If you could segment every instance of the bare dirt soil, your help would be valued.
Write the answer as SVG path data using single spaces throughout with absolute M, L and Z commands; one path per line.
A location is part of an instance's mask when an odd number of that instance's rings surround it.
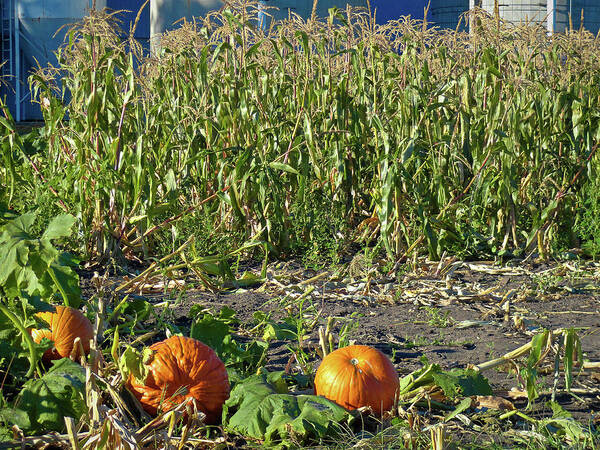
M 189 290 L 170 306 L 175 323 L 184 327 L 190 324 L 189 312 L 192 306 L 198 304 L 215 312 L 225 306 L 234 309 L 243 324 L 252 325 L 256 310 L 270 314 L 271 320 L 281 320 L 292 314 L 300 314 L 300 305 L 308 322 L 317 315 L 325 321 L 328 316 L 336 317 L 335 333 L 339 333 L 344 326 L 350 330 L 347 337 L 359 344 L 371 345 L 381 350 L 391 358 L 402 376 L 422 366 L 421 358 L 425 357 L 445 369 L 468 367 L 496 358 L 530 341 L 533 335 L 543 329 L 578 327 L 585 360 L 600 361 L 600 264 L 572 262 L 548 264 L 523 263 L 501 266 L 484 262 L 471 263 L 449 260 L 442 263 L 421 263 L 412 265 L 406 274 L 388 278 L 356 258 L 344 270 L 336 272 L 313 272 L 292 263 L 270 268 L 267 282 L 257 287 L 228 292 L 212 293 L 202 290 Z M 600 368 L 579 372 L 573 387 L 578 396 L 559 394 L 558 401 L 576 417 L 588 423 L 600 412 Z M 507 396 L 512 387 L 522 389 L 515 371 L 506 366 L 484 372 L 496 394 Z M 291 365 L 290 352 L 285 342 L 273 341 L 270 347 L 267 368 L 280 370 Z M 550 392 L 554 383 L 553 360 L 539 370 L 544 375 L 540 377 L 540 391 Z M 316 367 L 319 359 L 315 350 L 318 346 L 317 326 L 302 343 L 307 354 L 314 354 Z M 148 294 L 154 303 L 164 301 L 164 295 Z M 511 396 L 517 407 L 526 404 L 526 399 Z M 540 401 L 539 413 L 548 408 Z M 564 385 L 561 377 L 559 387 Z

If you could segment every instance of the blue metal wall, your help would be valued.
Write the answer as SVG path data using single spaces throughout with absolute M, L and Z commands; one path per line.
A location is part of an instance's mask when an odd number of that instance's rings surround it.
M 197 16 L 204 16 L 211 11 L 222 8 L 224 4 L 222 0 L 150 0 L 150 37 L 158 36 L 166 31 L 179 27 L 176 23 L 183 17 L 190 19 Z
M 459 19 L 461 14 L 469 10 L 469 0 L 431 0 L 431 6 L 428 15 L 428 22 L 432 22 L 436 26 L 443 28 L 456 28 L 459 23 Z M 460 23 L 464 26 L 464 22 Z
M 10 75 L 14 81 L 13 89 L 3 89 L 1 94 L 6 95 L 9 106 L 16 120 L 38 120 L 42 118 L 39 106 L 31 101 L 28 83 L 28 76 L 39 66 L 45 66 L 49 63 L 56 64 L 54 53 L 63 42 L 69 24 L 79 21 L 87 14 L 94 0 L 21 0 L 9 2 L 5 0 L 0 0 L 3 7 L 8 3 L 12 4 L 12 15 L 14 23 L 13 32 L 10 38 L 13 58 L 12 70 Z M 96 8 L 105 8 L 105 0 L 96 0 Z M 4 41 L 8 36 L 3 36 Z
M 118 17 L 121 22 L 121 26 L 125 32 L 129 32 L 135 21 L 137 15 L 145 0 L 107 0 L 107 8 L 117 11 L 126 10 L 125 12 L 120 13 Z M 141 41 L 148 41 L 150 37 L 150 4 L 147 4 L 141 14 L 134 36 Z
M 583 10 L 583 26 L 592 33 L 597 34 L 600 30 L 600 0 L 571 0 L 570 11 L 569 11 L 572 17 L 573 27 L 578 29 L 581 24 L 581 14 Z
M 425 6 L 426 7 L 429 0 L 370 0 L 371 9 L 376 11 L 376 19 L 378 23 L 382 24 L 401 17 L 409 15 L 414 19 L 423 19 Z
M 263 27 L 268 27 L 270 24 L 270 15 L 275 20 L 283 20 L 289 17 L 290 13 L 294 13 L 306 19 L 311 16 L 313 8 L 313 0 L 261 0 L 260 3 L 266 7 L 266 14 L 259 18 Z M 367 0 L 318 0 L 317 7 L 315 13 L 317 17 L 327 17 L 329 9 L 333 7 L 344 9 L 347 5 L 363 7 L 367 6 Z M 268 9 L 272 7 L 278 9 Z
M 415 19 L 423 19 L 425 9 L 429 0 L 370 0 L 369 3 L 372 11 L 376 13 L 376 19 L 378 24 L 383 24 L 391 20 L 398 19 L 402 16 L 410 16 Z M 313 0 L 262 0 L 261 3 L 267 7 L 278 7 L 279 11 L 271 10 L 267 10 L 277 21 L 286 18 L 291 11 L 305 18 L 311 15 L 313 4 Z M 355 6 L 367 7 L 367 0 L 319 0 L 316 13 L 319 17 L 327 16 L 329 8 L 336 6 L 342 8 L 347 4 Z

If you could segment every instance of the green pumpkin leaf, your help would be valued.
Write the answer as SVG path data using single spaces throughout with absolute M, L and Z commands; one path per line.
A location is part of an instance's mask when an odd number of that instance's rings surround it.
M 265 327 L 262 339 L 266 341 L 270 341 L 275 339 L 282 340 L 292 340 L 297 339 L 298 332 L 297 327 L 291 324 L 284 322 L 274 323 L 276 322 L 269 322 Z
M 39 379 L 33 379 L 26 382 L 16 402 L 14 420 L 18 420 L 21 426 L 27 426 L 26 432 L 34 433 L 52 431 L 61 431 L 65 428 L 64 417 L 72 417 L 77 421 L 86 413 L 85 392 L 85 371 L 81 366 L 66 357 L 54 363 L 53 367 L 43 376 Z M 27 414 L 29 421 L 28 425 L 24 417 L 23 412 Z
M 193 320 L 189 336 L 196 339 L 213 348 L 219 357 L 225 364 L 231 376 L 235 379 L 244 377 L 251 373 L 255 373 L 257 369 L 265 358 L 268 347 L 268 343 L 260 341 L 246 343 L 238 342 L 233 334 L 231 325 L 238 322 L 235 316 L 235 311 L 225 306 L 217 315 L 202 311 L 196 311 L 192 310 L 191 315 L 196 316 Z
M 71 229 L 75 222 L 75 216 L 65 214 L 54 217 L 43 234 L 42 239 L 50 240 L 63 237 L 68 237 L 71 233 Z
M 60 292 L 63 298 L 65 306 L 69 306 L 77 309 L 81 303 L 81 290 L 79 284 L 79 277 L 73 269 L 78 264 L 78 260 L 68 253 L 61 253 L 55 261 L 51 263 L 47 273 L 54 283 L 52 290 L 56 289 Z M 48 280 L 48 285 L 51 285 Z
M 144 298 L 139 296 L 134 296 L 130 295 L 128 300 L 125 305 L 123 309 L 123 313 L 135 317 L 139 321 L 143 321 L 149 318 L 153 310 L 153 305 Z
M 144 364 L 152 359 L 153 352 L 150 348 L 146 348 L 141 352 L 140 352 L 128 345 L 121 355 L 118 362 L 119 369 L 124 380 L 128 379 L 130 375 L 140 382 L 144 382 L 148 374 L 148 367 Z
M 3 442 L 2 437 L 2 430 L 6 436 L 5 437 L 7 441 L 13 439 L 13 434 L 8 427 L 12 425 L 16 425 L 22 430 L 28 430 L 32 428 L 31 423 L 29 416 L 26 411 L 21 410 L 15 408 L 7 407 L 0 410 L 0 422 L 1 422 L 7 425 L 6 429 L 4 431 L 0 426 L 0 442 Z
M 480 372 L 470 369 L 451 369 L 453 370 L 435 372 L 432 374 L 435 384 L 441 388 L 446 396 L 453 399 L 461 396 L 486 395 L 492 395 L 492 390 L 486 378 Z
M 202 342 L 215 350 L 220 357 L 223 353 L 224 349 L 224 341 L 226 337 L 230 335 L 231 331 L 229 324 L 222 320 L 208 313 L 205 313 L 202 318 L 194 320 L 191 327 L 190 336 Z
M 22 297 L 23 292 L 31 298 L 39 297 L 44 300 L 59 294 L 65 305 L 77 308 L 81 300 L 78 275 L 72 270 L 79 262 L 69 254 L 59 252 L 50 241 L 54 239 L 69 235 L 75 218 L 68 215 L 59 216 L 52 220 L 45 232 L 39 237 L 33 233 L 32 228 L 36 217 L 35 213 L 27 213 L 5 223 L 1 228 L 0 241 L 0 283 L 6 295 L 10 298 Z
M 587 429 L 580 423 L 572 417 L 572 415 L 556 402 L 547 402 L 547 405 L 551 407 L 553 413 L 551 418 L 540 420 L 539 425 L 546 428 L 549 431 L 558 436 L 565 436 L 567 441 L 571 443 L 581 443 L 586 441 L 589 436 L 589 429 Z
M 310 439 L 318 440 L 327 437 L 333 437 L 342 432 L 344 426 L 350 424 L 354 418 L 353 414 L 326 398 L 313 395 L 294 395 L 288 392 L 281 373 L 264 373 L 254 375 L 236 384 L 223 408 L 223 423 L 228 431 L 263 440 L 268 444 L 283 441 L 305 442 Z

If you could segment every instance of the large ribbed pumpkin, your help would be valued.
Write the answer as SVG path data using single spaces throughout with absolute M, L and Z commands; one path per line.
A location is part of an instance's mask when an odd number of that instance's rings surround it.
M 371 347 L 362 345 L 354 345 L 338 349 L 326 356 L 323 360 L 317 371 L 314 382 L 316 395 L 323 396 L 350 410 L 368 406 L 372 408 L 373 412 L 380 415 L 393 407 L 399 388 L 399 379 L 396 371 L 390 360 L 380 351 Z
M 67 357 L 71 355 L 74 345 L 74 340 L 79 337 L 85 353 L 89 353 L 90 345 L 90 340 L 93 339 L 93 328 L 91 323 L 83 313 L 76 309 L 65 306 L 55 306 L 55 312 L 44 311 L 35 315 L 44 321 L 49 325 L 49 329 L 32 329 L 31 334 L 34 341 L 40 343 L 44 337 L 54 342 L 54 347 L 46 351 L 42 357 L 46 361 Z M 79 351 L 76 347 L 74 354 L 77 359 L 81 356 Z
M 195 399 L 196 408 L 206 414 L 205 423 L 214 424 L 219 420 L 224 402 L 229 396 L 229 384 L 227 372 L 223 363 L 211 348 L 199 341 L 192 338 L 173 336 L 163 341 L 153 344 L 150 348 L 153 352 L 151 359 L 145 363 L 149 373 L 143 383 L 130 376 L 127 383 L 128 387 L 149 414 L 156 415 L 160 404 L 161 411 L 165 411 L 183 402 L 186 398 L 191 397 Z M 175 394 L 179 389 L 184 392 Z

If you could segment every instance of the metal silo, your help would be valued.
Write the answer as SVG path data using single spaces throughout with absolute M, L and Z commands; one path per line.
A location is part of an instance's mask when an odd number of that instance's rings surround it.
M 583 26 L 593 33 L 597 33 L 600 26 L 600 2 L 596 0 L 520 0 L 511 2 L 499 1 L 499 14 L 505 20 L 512 23 L 531 22 L 541 23 L 549 32 L 564 32 L 570 25 L 570 17 L 574 28 L 579 28 L 581 24 L 581 18 L 582 10 L 584 18 Z M 494 0 L 471 0 L 471 6 L 479 5 L 490 13 L 494 13 Z
M 502 1 L 498 1 L 500 17 L 507 21 L 512 23 L 531 22 L 543 23 L 545 28 L 547 25 L 546 19 L 552 15 L 551 7 L 555 4 L 557 5 L 556 10 L 560 10 L 561 6 L 560 4 L 568 0 L 520 0 L 511 2 Z M 482 8 L 493 14 L 495 2 L 494 0 L 482 0 L 481 5 Z
M 38 67 L 38 63 L 43 66 L 49 62 L 56 63 L 54 53 L 63 41 L 66 30 L 56 34 L 58 29 L 65 25 L 76 22 L 86 16 L 93 5 L 93 0 L 2 0 L 2 56 L 8 55 L 10 62 L 3 67 L 5 75 L 14 80 L 13 88 L 4 88 L 3 92 L 7 97 L 11 111 L 17 121 L 38 119 L 42 117 L 38 105 L 31 103 L 27 80 L 30 71 Z M 96 0 L 95 5 L 98 10 L 106 6 L 106 0 Z
M 469 10 L 469 0 L 431 0 L 427 20 L 436 26 L 444 28 L 455 28 L 458 26 L 460 15 Z

